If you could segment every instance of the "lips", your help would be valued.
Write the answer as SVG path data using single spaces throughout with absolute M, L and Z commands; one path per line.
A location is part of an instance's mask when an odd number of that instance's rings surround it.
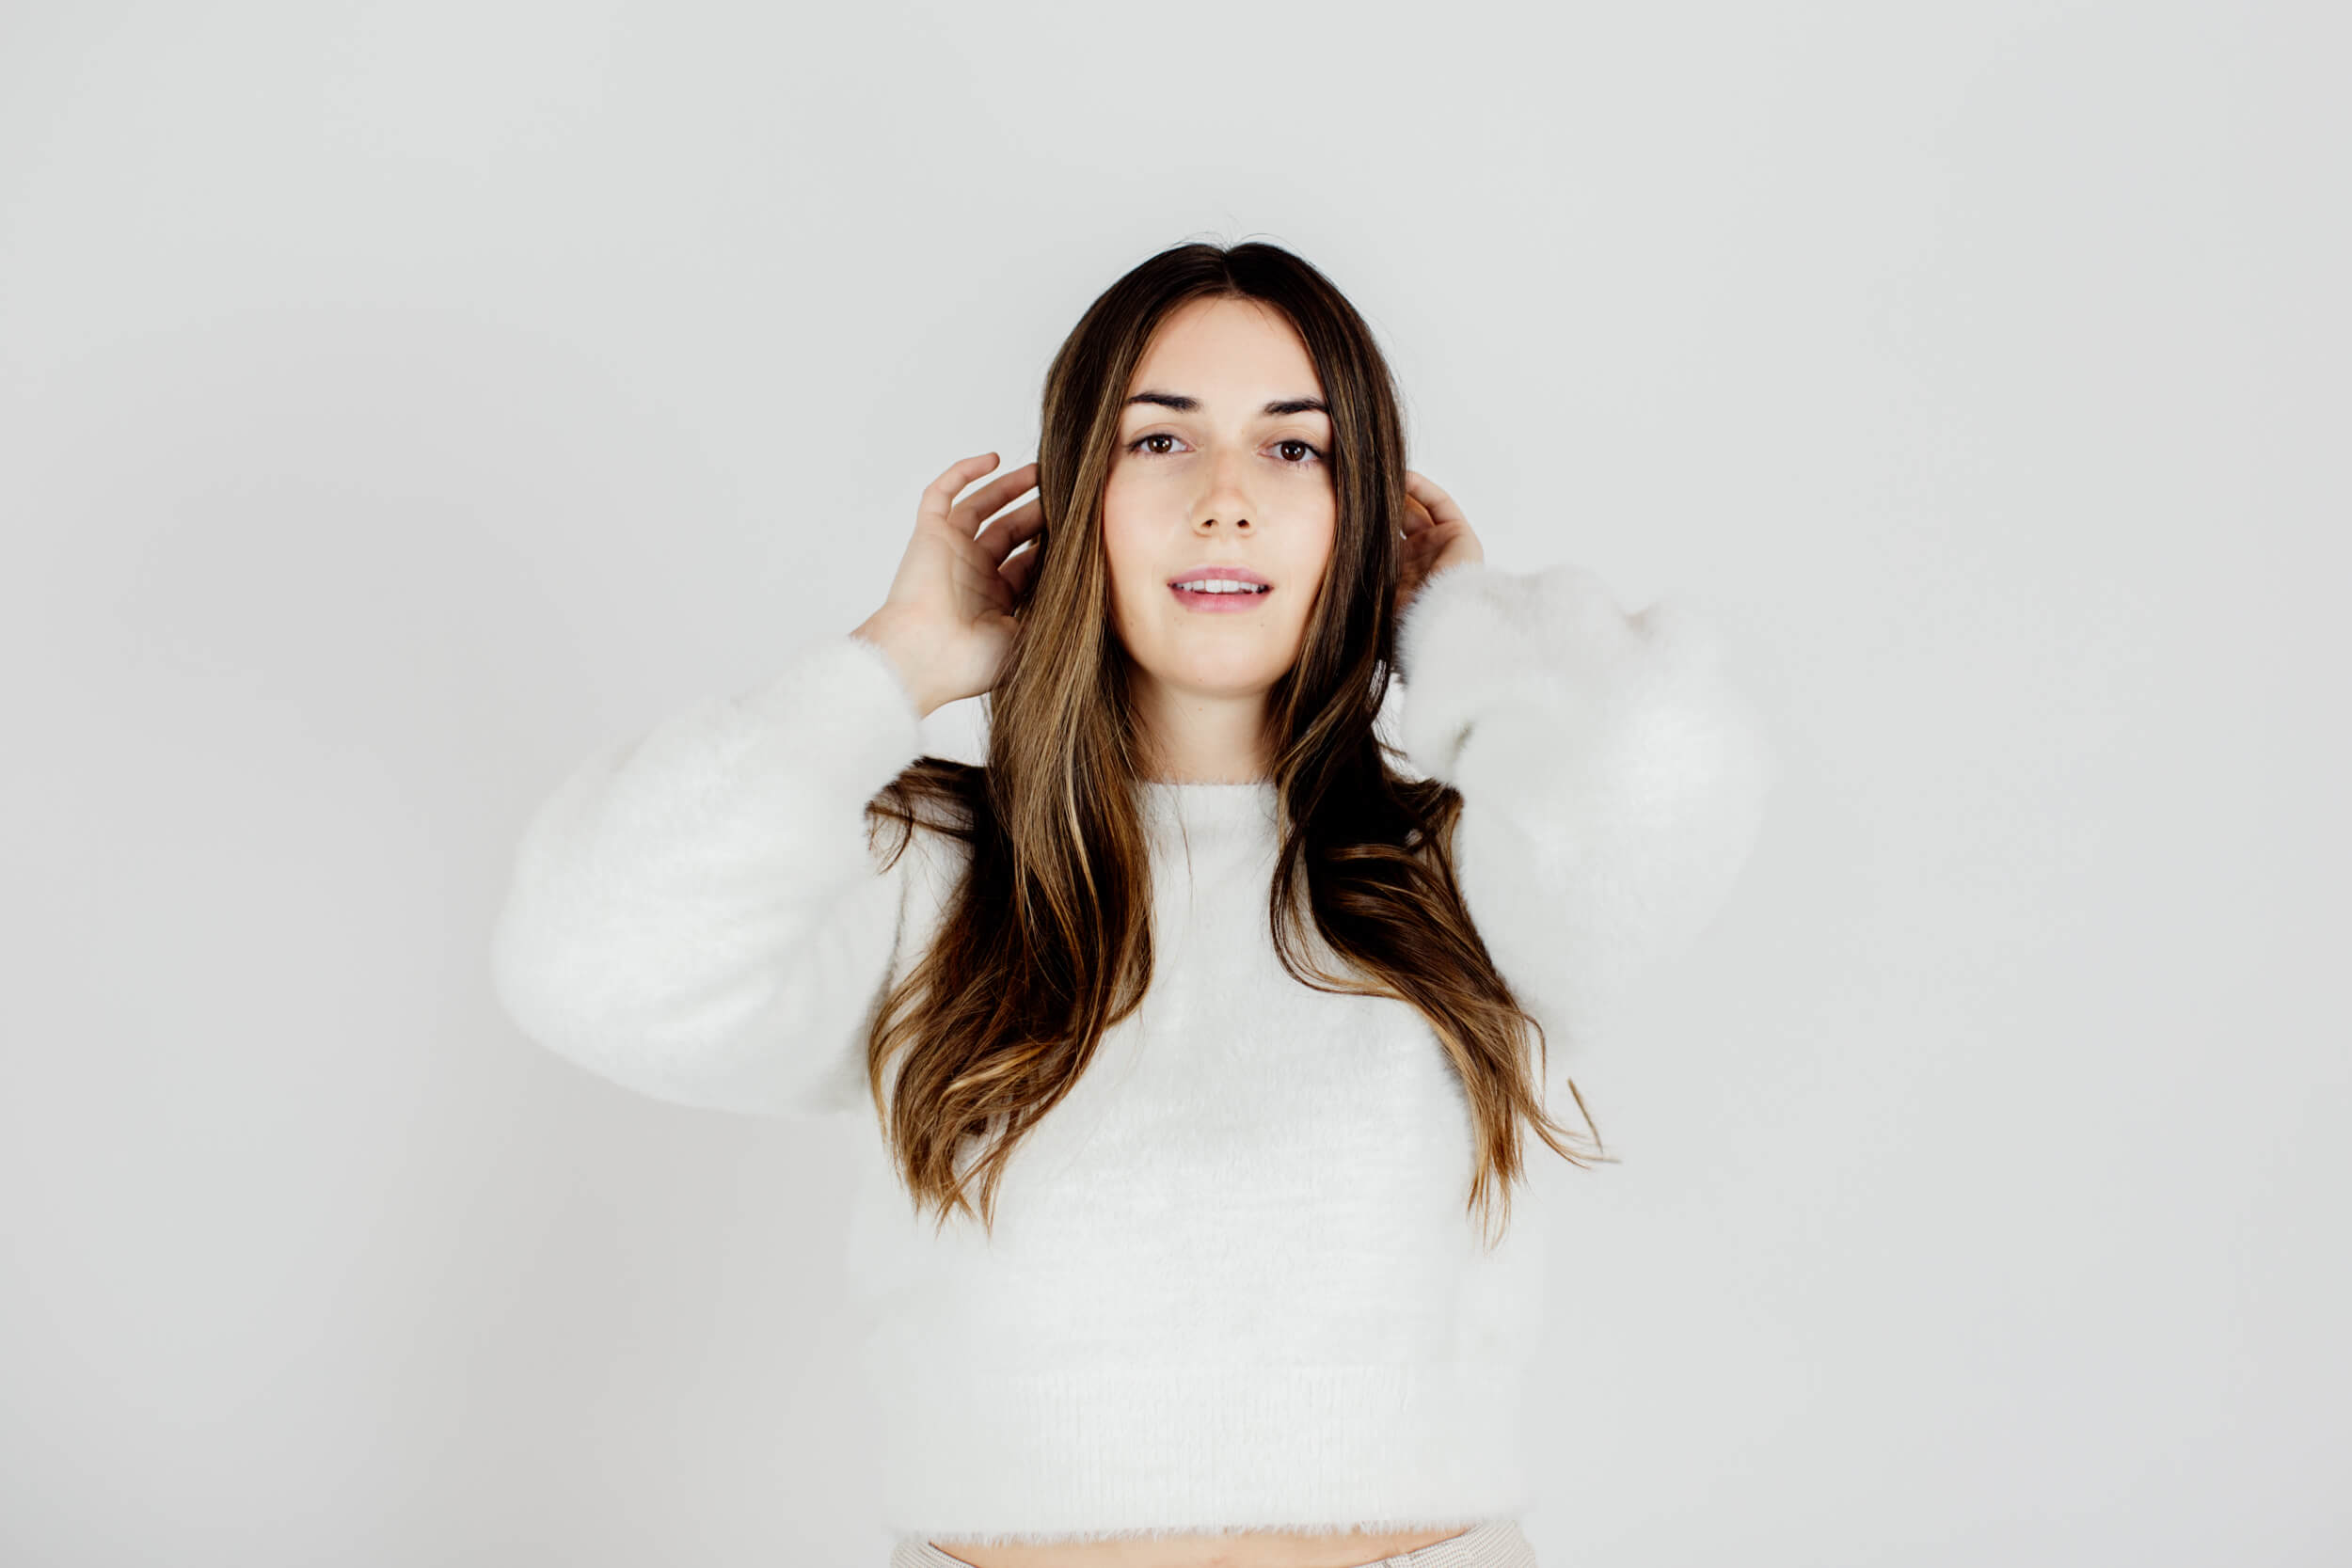
M 1232 565 L 1204 564 L 1183 572 L 1169 581 L 1170 588 L 1182 591 L 1196 583 L 1227 583 L 1243 585 L 1263 591 L 1271 591 L 1272 585 L 1268 579 L 1248 568 Z
M 1243 568 L 1222 567 L 1191 570 L 1171 580 L 1168 586 L 1174 599 L 1189 611 L 1214 614 L 1246 612 L 1260 607 L 1274 592 L 1271 584 L 1255 573 Z

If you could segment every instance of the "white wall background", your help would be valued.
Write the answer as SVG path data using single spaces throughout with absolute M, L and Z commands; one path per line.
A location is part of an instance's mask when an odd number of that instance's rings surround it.
M 1325 266 L 1375 322 L 1407 385 L 1414 463 L 1462 499 L 1498 565 L 1593 564 L 1632 603 L 1688 592 L 1723 614 L 1791 766 L 1738 902 L 1577 1072 L 1620 1165 L 1572 1175 L 1558 1216 L 1544 1497 L 1526 1526 L 1547 1565 L 2322 1564 L 2352 1560 L 2345 954 L 2346 185 L 2342 32 L 2320 6 L 2080 3 L 789 8 L 745 4 L 24 5 L 0 9 L 0 647 L 8 973 L 0 1010 L 0 1559 L 34 1564 L 880 1564 L 834 1268 L 846 1127 L 764 1123 L 632 1098 L 519 1038 L 486 988 L 486 932 L 524 815 L 577 760 L 707 692 L 737 690 L 880 602 L 925 482 L 967 452 L 1032 456 L 1044 363 L 1093 293 L 1151 251 L 1190 237 L 1273 238 Z M 969 752 L 971 704 L 937 715 L 938 749 Z

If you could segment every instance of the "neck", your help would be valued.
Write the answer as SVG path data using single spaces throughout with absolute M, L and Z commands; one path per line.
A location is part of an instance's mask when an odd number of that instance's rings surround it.
M 1148 737 L 1146 775 L 1152 782 L 1172 784 L 1244 784 L 1267 782 L 1272 768 L 1264 732 L 1265 692 L 1220 693 L 1172 688 L 1140 671 L 1136 696 Z

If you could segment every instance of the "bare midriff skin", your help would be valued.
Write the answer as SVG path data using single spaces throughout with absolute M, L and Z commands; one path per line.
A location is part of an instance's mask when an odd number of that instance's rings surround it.
M 952 1540 L 931 1542 L 936 1548 L 976 1568 L 1358 1568 L 1468 1533 L 1466 1528 L 1406 1532 L 1367 1533 L 1248 1532 L 1219 1535 L 1197 1534 L 1153 1539 L 1125 1539 L 1038 1544 L 963 1545 Z

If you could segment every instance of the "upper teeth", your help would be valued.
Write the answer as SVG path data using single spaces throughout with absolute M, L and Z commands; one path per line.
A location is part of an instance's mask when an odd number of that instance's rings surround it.
M 1178 586 L 1191 591 L 1221 593 L 1239 592 L 1263 592 L 1263 586 L 1228 579 L 1196 579 L 1183 582 Z

